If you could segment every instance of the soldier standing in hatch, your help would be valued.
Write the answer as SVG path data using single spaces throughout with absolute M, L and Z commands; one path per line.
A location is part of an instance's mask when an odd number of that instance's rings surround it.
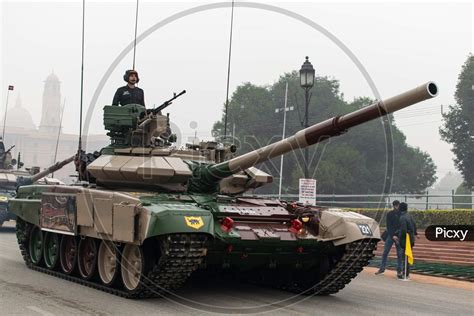
M 128 83 L 125 86 L 118 88 L 114 96 L 113 100 L 112 105 L 121 105 L 123 106 L 129 104 L 139 104 L 145 106 L 144 97 L 144 93 L 142 89 L 135 86 L 139 81 L 138 73 L 134 70 L 127 70 L 125 73 L 123 79 Z

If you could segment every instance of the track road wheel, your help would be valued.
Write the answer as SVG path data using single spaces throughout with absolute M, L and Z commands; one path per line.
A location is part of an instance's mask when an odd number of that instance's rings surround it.
M 121 273 L 122 279 L 124 286 L 128 291 L 132 292 L 139 288 L 141 282 L 144 275 L 145 265 L 145 261 L 144 254 L 142 248 L 136 245 L 127 244 L 124 248 L 121 260 Z
M 45 265 L 48 269 L 54 270 L 57 266 L 59 261 L 59 253 L 60 243 L 59 241 L 60 239 L 57 233 L 48 232 L 45 234 L 44 241 L 44 248 L 43 252 Z
M 77 239 L 73 236 L 63 235 L 61 240 L 60 247 L 60 263 L 62 271 L 67 274 L 72 274 L 75 269 L 77 261 L 77 254 L 78 250 Z
M 96 275 L 97 269 L 98 248 L 96 240 L 88 237 L 84 239 L 81 239 L 79 243 L 78 254 L 78 267 L 79 273 L 82 278 L 87 280 L 91 279 Z
M 103 284 L 107 286 L 111 286 L 115 284 L 118 279 L 120 269 L 119 262 L 119 249 L 114 243 L 110 241 L 102 240 L 100 243 L 97 261 L 99 276 Z
M 29 237 L 29 252 L 31 263 L 34 265 L 39 265 L 42 263 L 43 255 L 43 245 L 44 247 L 43 238 L 43 233 L 39 227 L 35 226 L 32 230 Z

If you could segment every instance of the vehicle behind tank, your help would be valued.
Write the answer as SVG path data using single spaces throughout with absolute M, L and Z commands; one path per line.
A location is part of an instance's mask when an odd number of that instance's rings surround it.
M 235 147 L 212 142 L 189 145 L 185 150 L 172 147 L 173 136 L 169 127 L 169 118 L 156 111 L 148 111 L 138 105 L 104 107 L 104 124 L 112 143 L 95 155 L 81 155 L 76 161 L 81 180 L 88 184 L 81 186 L 49 185 L 28 185 L 19 187 L 17 197 L 10 202 L 11 210 L 16 214 L 18 242 L 25 262 L 30 268 L 129 298 L 139 298 L 163 295 L 180 288 L 195 270 L 216 273 L 227 270 L 253 281 L 300 293 L 326 295 L 338 292 L 369 263 L 380 237 L 378 224 L 372 219 L 354 212 L 242 195 L 247 191 L 272 182 L 272 176 L 254 167 L 259 163 L 344 133 L 350 128 L 438 95 L 435 83 L 428 83 L 410 91 L 341 116 L 332 118 L 304 129 L 283 140 L 240 156 L 235 156 Z

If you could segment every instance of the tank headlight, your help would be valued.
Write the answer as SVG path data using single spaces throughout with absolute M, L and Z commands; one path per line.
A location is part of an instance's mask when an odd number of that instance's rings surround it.
M 304 223 L 308 223 L 310 219 L 308 216 L 303 216 L 305 217 L 301 217 L 301 221 Z

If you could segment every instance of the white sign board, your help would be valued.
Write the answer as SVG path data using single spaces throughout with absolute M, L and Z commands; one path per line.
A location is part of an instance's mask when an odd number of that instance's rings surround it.
M 314 179 L 306 179 L 300 178 L 299 181 L 299 202 L 305 204 L 315 205 L 316 203 L 316 180 Z

